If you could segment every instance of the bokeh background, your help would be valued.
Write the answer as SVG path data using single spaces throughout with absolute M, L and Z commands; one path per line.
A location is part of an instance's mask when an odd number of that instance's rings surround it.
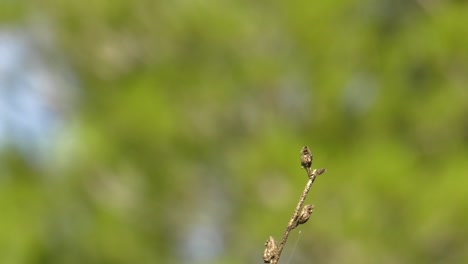
M 315 183 L 306 203 L 316 204 L 311 220 L 293 232 L 282 256 L 282 263 L 468 263 L 468 1 L 422 0 L 260 1 L 192 0 L 155 1 L 151 0 L 39 1 L 1 0 L 0 5 L 0 263 L 261 263 L 265 240 L 271 235 L 279 240 L 307 180 L 299 165 L 299 150 L 307 144 L 314 152 L 314 167 L 328 169 Z

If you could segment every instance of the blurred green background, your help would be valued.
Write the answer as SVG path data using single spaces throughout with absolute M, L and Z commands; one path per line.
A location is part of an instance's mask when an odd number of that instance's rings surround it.
M 468 263 L 468 1 L 404 0 L 280 1 L 170 0 L 27 1 L 1 0 L 0 9 L 0 263 L 262 263 L 263 245 L 270 234 L 279 240 L 307 180 L 299 165 L 299 150 L 307 144 L 314 154 L 314 168 L 324 167 L 328 171 L 315 182 L 307 201 L 316 205 L 311 220 L 293 232 L 279 263 Z

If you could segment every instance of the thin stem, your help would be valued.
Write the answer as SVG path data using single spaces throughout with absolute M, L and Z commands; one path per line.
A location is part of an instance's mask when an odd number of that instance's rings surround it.
M 301 150 L 301 166 L 307 171 L 308 181 L 304 190 L 302 193 L 291 218 L 289 221 L 284 234 L 279 245 L 279 247 L 272 236 L 266 241 L 263 256 L 264 263 L 277 264 L 280 258 L 283 248 L 284 248 L 290 233 L 294 229 L 299 225 L 307 222 L 311 215 L 314 207 L 313 205 L 307 205 L 303 207 L 304 202 L 308 193 L 310 192 L 311 187 L 317 176 L 322 174 L 325 172 L 325 168 L 311 170 L 313 158 L 312 154 L 307 146 L 304 146 Z
M 322 174 L 316 170 L 310 173 L 310 169 L 306 169 L 309 179 L 303 192 L 300 197 L 299 201 L 289 222 L 287 226 L 278 249 L 277 262 L 279 259 L 282 251 L 287 241 L 289 235 L 292 230 L 296 227 L 296 223 L 299 213 L 308 193 L 309 193 L 310 190 L 313 183 L 314 182 L 317 175 Z

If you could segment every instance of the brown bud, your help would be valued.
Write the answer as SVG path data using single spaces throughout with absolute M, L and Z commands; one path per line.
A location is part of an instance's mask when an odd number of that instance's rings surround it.
M 312 162 L 313 158 L 312 154 L 307 146 L 304 146 L 301 150 L 301 164 L 302 168 L 304 168 L 309 171 L 310 167 L 312 166 Z
M 265 245 L 265 249 L 263 255 L 263 257 L 264 263 L 276 263 L 277 256 L 278 252 L 278 247 L 273 237 L 271 235 L 267 241 L 266 241 Z
M 299 224 L 297 225 L 306 223 L 309 219 L 313 211 L 314 207 L 314 205 L 305 205 L 302 210 L 299 216 L 297 222 Z
M 319 175 L 323 174 L 326 170 L 327 169 L 322 168 L 320 170 L 319 168 L 316 172 L 317 175 Z

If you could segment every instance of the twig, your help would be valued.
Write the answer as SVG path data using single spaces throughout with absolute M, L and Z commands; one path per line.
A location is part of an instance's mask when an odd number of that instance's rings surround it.
M 283 249 L 287 241 L 289 235 L 291 231 L 297 227 L 298 225 L 303 224 L 308 221 L 309 218 L 313 211 L 314 205 L 306 205 L 301 209 L 302 206 L 311 187 L 317 176 L 324 173 L 326 169 L 314 169 L 312 172 L 310 168 L 311 168 L 313 157 L 310 151 L 307 146 L 304 146 L 301 151 L 301 165 L 306 171 L 309 179 L 304 190 L 301 195 L 298 203 L 290 220 L 289 221 L 284 234 L 280 243 L 279 247 L 272 236 L 266 241 L 263 257 L 265 263 L 277 264 L 281 255 Z

